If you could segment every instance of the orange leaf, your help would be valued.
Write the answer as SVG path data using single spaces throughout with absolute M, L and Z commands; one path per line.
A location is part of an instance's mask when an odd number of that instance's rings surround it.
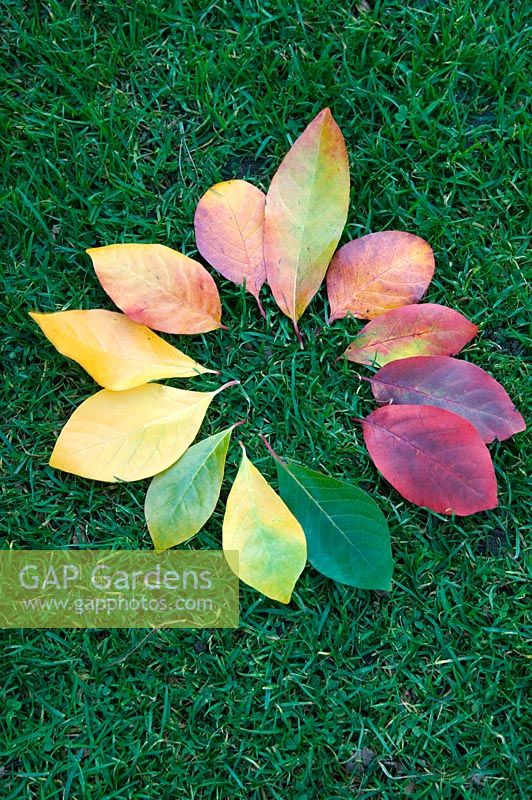
M 296 331 L 298 321 L 321 284 L 346 222 L 349 198 L 349 169 L 347 153 L 343 136 L 327 107 L 320 112 L 296 141 L 283 160 L 272 180 L 266 199 L 264 245 L 267 279 L 276 301 L 283 313 L 293 320 Z
M 247 181 L 239 180 L 231 180 L 214 185 L 201 198 L 196 209 L 194 221 L 197 247 L 202 256 L 222 275 L 229 280 L 239 285 L 245 282 L 246 289 L 256 298 L 260 311 L 264 314 L 259 298 L 259 292 L 266 279 L 263 251 L 263 237 L 265 194 Z
M 114 302 L 128 317 L 153 329 L 169 333 L 184 334 L 204 333 L 221 327 L 221 307 L 217 287 L 212 277 L 202 265 L 178 252 L 159 244 L 116 244 L 87 250 L 101 285 Z
M 434 259 L 432 249 L 428 243 L 421 238 L 409 233 L 397 231 L 385 231 L 368 235 L 348 243 L 339 249 L 333 258 L 327 274 L 327 287 L 331 310 L 329 322 L 349 315 L 363 319 L 371 319 L 389 310 L 418 302 L 425 292 L 434 274 Z

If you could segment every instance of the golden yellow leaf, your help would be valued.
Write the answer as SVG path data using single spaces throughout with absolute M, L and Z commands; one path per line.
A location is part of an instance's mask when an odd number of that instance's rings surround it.
M 49 462 L 52 467 L 84 477 L 110 482 L 133 481 L 153 476 L 170 466 L 185 452 L 196 436 L 209 405 L 215 395 L 229 384 L 209 393 L 182 390 L 157 384 L 146 384 L 137 388 L 116 392 L 104 389 L 89 398 L 76 409 L 62 430 Z
M 131 320 L 122 314 L 100 309 L 87 310 L 72 310 L 48 314 L 30 313 L 32 318 L 60 353 L 80 364 L 101 386 L 116 391 L 130 389 L 153 380 L 173 377 L 182 378 L 215 371 L 205 368 L 172 346 L 148 328 Z
M 270 598 L 288 603 L 297 580 L 305 566 L 307 550 L 306 539 L 301 525 L 259 471 L 248 459 L 243 447 L 243 456 L 241 464 L 227 500 L 223 528 L 223 548 L 231 568 L 246 583 Z M 238 551 L 238 565 L 230 554 Z
M 219 294 L 213 278 L 200 263 L 168 247 L 156 244 L 126 243 L 94 248 L 87 250 L 101 285 L 114 302 L 129 318 L 156 330 L 170 333 L 189 334 L 208 332 L 221 327 L 221 308 Z

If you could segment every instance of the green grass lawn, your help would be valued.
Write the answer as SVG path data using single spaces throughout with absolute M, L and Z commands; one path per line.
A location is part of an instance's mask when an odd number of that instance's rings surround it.
M 1 0 L 1 127 L 6 156 L 2 194 L 5 240 L 2 271 L 4 320 L 2 531 L 4 548 L 150 548 L 143 517 L 146 482 L 106 486 L 52 470 L 47 463 L 56 437 L 71 411 L 97 388 L 81 369 L 57 354 L 26 312 L 113 306 L 96 280 L 84 248 L 123 241 L 164 243 L 197 258 L 192 223 L 196 201 L 212 183 L 244 176 L 264 189 L 291 142 L 322 107 L 330 106 L 346 137 L 352 173 L 351 210 L 342 242 L 371 231 L 398 229 L 417 233 L 433 245 L 438 270 L 426 299 L 455 307 L 481 328 L 463 355 L 499 378 L 525 415 L 530 407 L 526 267 L 527 195 L 526 4 L 469 0 L 332 4 L 324 0 L 212 2 Z M 526 532 L 529 527 L 526 433 L 492 447 L 500 491 L 500 508 L 461 520 L 441 517 L 408 504 L 378 475 L 366 452 L 355 419 L 375 408 L 363 368 L 336 361 L 361 325 L 348 319 L 327 327 L 327 297 L 322 289 L 301 321 L 304 351 L 266 291 L 267 321 L 259 317 L 253 298 L 217 276 L 228 331 L 168 339 L 222 375 L 197 378 L 193 388 L 214 389 L 222 379 L 242 381 L 215 399 L 202 430 L 205 435 L 248 415 L 229 451 L 227 478 L 235 475 L 241 437 L 256 465 L 275 483 L 275 468 L 257 434 L 264 433 L 280 455 L 359 484 L 376 496 L 390 522 L 396 566 L 392 593 L 358 591 L 335 584 L 308 567 L 286 608 L 242 585 L 240 630 L 2 631 L 1 640 L 0 794 L 3 800 L 149 800 L 156 798 L 275 800 L 434 798 L 489 800 L 532 797 L 532 780 L 525 770 L 531 720 L 526 706 L 527 670 Z M 219 547 L 226 482 L 219 509 L 191 548 Z

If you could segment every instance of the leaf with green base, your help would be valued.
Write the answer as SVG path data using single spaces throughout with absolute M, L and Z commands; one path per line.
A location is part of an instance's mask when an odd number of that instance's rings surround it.
M 267 445 L 277 464 L 280 495 L 302 526 L 307 540 L 307 558 L 314 568 L 333 580 L 362 589 L 390 590 L 393 565 L 388 527 L 385 517 L 373 499 L 357 487 L 315 471 L 291 463 L 283 462 Z
M 157 552 L 161 552 L 185 541 L 197 534 L 212 514 L 218 501 L 224 473 L 226 455 L 233 426 L 203 440 L 188 449 L 184 455 L 170 467 L 153 478 L 145 498 L 145 513 L 148 529 Z
M 283 603 L 289 603 L 295 585 L 306 564 L 307 545 L 302 526 L 264 477 L 248 458 L 244 447 L 241 443 L 243 456 L 240 466 L 227 500 L 222 533 L 223 549 L 230 567 L 242 581 L 268 597 Z

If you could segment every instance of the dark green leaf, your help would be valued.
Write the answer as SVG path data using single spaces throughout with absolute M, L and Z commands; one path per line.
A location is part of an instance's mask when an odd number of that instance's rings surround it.
M 308 560 L 320 572 L 336 581 L 360 588 L 387 590 L 391 589 L 391 577 L 393 569 L 389 531 L 385 517 L 373 499 L 360 489 L 344 482 L 294 464 L 277 462 L 277 466 L 281 497 L 303 527 L 307 539 Z

